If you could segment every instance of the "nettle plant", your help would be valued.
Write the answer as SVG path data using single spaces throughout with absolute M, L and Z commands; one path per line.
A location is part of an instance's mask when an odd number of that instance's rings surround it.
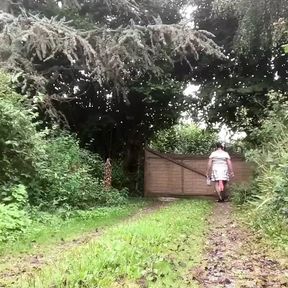
M 27 212 L 24 208 L 27 206 L 28 199 L 28 195 L 25 186 L 20 184 L 8 187 L 1 187 L 0 194 L 0 198 L 2 203 L 0 203 L 0 242 L 2 242 L 17 238 L 19 234 L 25 232 L 31 221 Z

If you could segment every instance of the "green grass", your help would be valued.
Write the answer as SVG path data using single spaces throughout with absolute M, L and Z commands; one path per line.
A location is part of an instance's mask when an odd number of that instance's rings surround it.
M 261 211 L 257 210 L 254 206 L 248 205 L 237 206 L 236 212 L 236 216 L 240 222 L 252 229 L 253 233 L 258 233 L 263 243 L 269 246 L 274 249 L 281 251 L 281 254 L 288 256 L 288 224 L 287 220 L 273 212 Z
M 0 244 L 0 258 L 7 255 L 12 256 L 16 256 L 22 253 L 37 253 L 40 249 L 42 251 L 58 243 L 71 240 L 80 236 L 85 233 L 114 224 L 134 213 L 142 207 L 144 207 L 150 204 L 150 202 L 142 200 L 138 200 L 136 201 L 130 201 L 126 206 L 96 208 L 89 211 L 74 211 L 70 213 L 59 213 L 53 214 L 36 212 L 36 214 L 32 217 L 35 219 L 29 228 L 18 240 Z
M 250 185 L 236 185 L 232 186 L 232 201 L 234 202 L 236 214 L 237 219 L 245 225 L 252 229 L 253 233 L 258 233 L 260 238 L 262 238 L 268 241 L 268 245 L 280 250 L 288 255 L 288 218 L 281 214 L 279 210 L 275 209 L 275 207 L 271 206 L 260 205 L 261 201 L 263 202 L 266 198 L 266 196 L 261 196 L 254 193 L 258 191 L 254 184 Z
M 101 288 L 126 287 L 182 287 L 198 287 L 191 278 L 189 270 L 199 264 L 204 243 L 204 233 L 207 228 L 206 217 L 211 209 L 212 204 L 204 200 L 198 200 L 190 201 L 186 200 L 177 202 L 156 212 L 129 223 L 124 223 L 110 229 L 98 240 L 73 250 L 52 266 L 48 266 L 41 271 L 25 279 L 20 280 L 16 287 L 58 287 L 97 287 Z

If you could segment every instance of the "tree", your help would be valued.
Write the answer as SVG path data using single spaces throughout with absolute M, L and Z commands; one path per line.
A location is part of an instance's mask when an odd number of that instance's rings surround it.
M 203 155 L 208 155 L 212 148 L 214 147 L 217 140 L 217 136 L 215 132 L 205 130 L 200 128 L 194 124 L 190 125 L 186 124 L 187 125 L 182 124 L 176 125 L 167 129 L 161 130 L 155 135 L 150 143 L 151 147 L 161 152 L 168 153 L 190 154 Z
M 118 1 L 97 1 L 99 10 L 93 10 L 96 6 L 90 6 L 90 1 L 81 1 L 80 7 L 62 3 L 62 7 L 57 6 L 53 0 L 45 7 L 37 1 L 18 1 L 19 5 L 38 15 L 27 13 L 20 13 L 15 5 L 9 11 L 18 16 L 2 13 L 0 19 L 1 32 L 0 37 L 7 44 L 1 47 L 1 66 L 20 73 L 20 88 L 23 94 L 29 92 L 32 98 L 41 87 L 46 96 L 43 112 L 49 110 L 52 116 L 61 117 L 71 130 L 77 132 L 83 145 L 88 145 L 91 150 L 100 152 L 103 157 L 112 156 L 126 156 L 126 169 L 132 171 L 138 165 L 142 147 L 159 129 L 167 128 L 175 123 L 186 105 L 185 98 L 182 93 L 183 85 L 174 79 L 173 72 L 175 63 L 186 63 L 205 54 L 215 57 L 223 57 L 221 50 L 212 40 L 212 35 L 205 31 L 194 30 L 191 26 L 179 23 L 181 17 L 177 6 L 178 0 L 171 5 L 171 1 Z M 67 16 L 73 23 L 50 16 L 54 15 Z M 68 11 L 68 7 L 74 10 Z M 162 15 L 163 21 L 158 15 Z
M 222 57 L 222 53 L 215 43 L 211 39 L 211 34 L 204 31 L 196 31 L 189 27 L 178 24 L 170 25 L 158 24 L 143 26 L 132 24 L 112 30 L 100 26 L 91 31 L 80 31 L 71 27 L 63 20 L 52 19 L 24 14 L 16 18 L 3 12 L 0 16 L 0 24 L 2 28 L 0 38 L 6 45 L 2 46 L 1 59 L 1 66 L 11 70 L 22 71 L 32 76 L 31 78 L 39 87 L 43 87 L 43 81 L 50 78 L 54 80 L 61 76 L 61 70 L 77 70 L 83 73 L 92 75 L 94 80 L 102 85 L 112 82 L 116 90 L 123 89 L 127 80 L 135 80 L 148 73 L 159 76 L 163 71 L 163 66 L 184 59 L 191 55 L 197 59 L 199 55 L 198 51 L 202 51 L 206 54 Z
M 85 97 L 64 102 L 58 101 L 54 103 L 55 108 L 65 115 L 71 129 L 78 134 L 84 145 L 86 142 L 89 149 L 107 157 L 117 158 L 126 156 L 126 167 L 129 171 L 133 171 L 138 162 L 138 157 L 141 156 L 143 147 L 158 130 L 168 128 L 177 122 L 183 110 L 187 109 L 188 103 L 187 99 L 183 94 L 183 84 L 169 79 L 154 79 L 144 78 L 140 81 L 135 83 L 129 87 L 129 92 L 127 96 L 128 105 L 123 100 L 119 102 L 116 98 L 106 96 L 107 91 L 105 89 L 101 90 L 98 85 L 91 85 L 89 77 L 85 83 L 84 79 L 81 85 L 81 90 L 86 91 Z
M 205 57 L 194 66 L 191 76 L 200 86 L 199 97 L 192 100 L 193 111 L 201 111 L 201 117 L 211 126 L 216 122 L 225 124 L 234 130 L 240 130 L 248 132 L 255 127 L 259 127 L 266 115 L 268 100 L 267 94 L 271 89 L 282 91 L 287 90 L 288 65 L 287 55 L 283 55 L 283 38 L 276 41 L 275 34 L 275 22 L 282 17 L 287 18 L 287 1 L 258 1 L 244 0 L 235 2 L 231 1 L 198 0 L 198 8 L 195 12 L 195 20 L 197 28 L 208 30 L 215 34 L 215 42 L 223 47 L 228 59 L 224 60 L 207 61 Z
M 256 2 L 249 0 L 232 1 L 224 0 L 215 0 L 213 4 L 215 12 L 222 17 L 229 17 L 233 16 L 238 18 L 238 26 L 234 41 L 234 48 L 237 52 L 242 54 L 255 53 L 255 51 L 266 50 L 270 50 L 273 45 L 279 45 L 279 43 L 274 43 L 273 36 L 275 32 L 275 24 L 281 19 L 288 18 L 288 0 L 260 0 Z
M 88 81 L 95 86 L 101 95 L 110 94 L 114 97 L 118 97 L 118 101 L 127 100 L 130 86 L 144 78 L 155 77 L 160 78 L 174 69 L 171 63 L 184 60 L 188 61 L 188 56 L 198 58 L 199 53 L 212 54 L 218 57 L 223 56 L 220 50 L 211 39 L 211 35 L 204 31 L 196 31 L 186 25 L 178 24 L 161 24 L 160 20 L 154 19 L 155 24 L 143 26 L 132 23 L 112 30 L 104 26 L 101 20 L 92 22 L 90 24 L 98 23 L 92 31 L 86 32 L 72 27 L 63 20 L 52 19 L 24 14 L 16 18 L 9 14 L 2 12 L 0 21 L 2 29 L 0 37 L 6 44 L 1 47 L 2 51 L 1 56 L 2 66 L 14 71 L 25 73 L 24 77 L 20 77 L 22 92 L 35 94 L 35 84 L 38 89 L 45 87 L 44 91 L 50 94 L 48 99 L 67 100 L 77 100 L 81 102 L 81 95 L 86 94 L 80 87 Z M 47 12 L 41 4 L 31 1 L 18 1 L 17 4 L 33 11 Z M 137 9 L 130 2 L 120 1 L 129 11 L 128 6 L 140 17 Z M 161 7 L 160 2 L 154 3 L 146 0 L 147 7 Z M 112 9 L 115 2 L 99 1 Z M 58 13 L 61 9 L 52 1 L 48 1 Z M 82 1 L 80 7 L 90 4 Z M 139 1 L 138 6 L 144 7 L 143 3 Z M 32 86 L 32 91 L 26 90 Z M 163 2 L 166 10 L 167 3 Z M 146 9 L 143 17 L 147 14 Z

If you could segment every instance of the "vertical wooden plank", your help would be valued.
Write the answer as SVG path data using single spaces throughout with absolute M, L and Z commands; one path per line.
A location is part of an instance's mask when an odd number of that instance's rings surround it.
M 148 171 L 148 165 L 149 167 L 148 162 L 149 162 L 148 153 L 146 149 L 145 148 L 144 157 L 145 157 L 144 162 L 144 195 L 145 197 L 148 196 L 148 184 L 150 179 Z
M 181 188 L 182 194 L 185 194 L 184 187 L 184 169 L 185 168 L 181 167 L 181 185 L 182 187 Z M 182 163 L 184 162 L 182 161 L 181 161 Z

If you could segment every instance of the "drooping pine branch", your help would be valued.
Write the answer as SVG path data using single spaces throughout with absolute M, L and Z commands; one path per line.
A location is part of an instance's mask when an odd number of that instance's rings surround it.
M 112 81 L 117 89 L 125 87 L 126 80 L 136 78 L 146 73 L 159 74 L 163 73 L 160 63 L 172 63 L 176 61 L 185 60 L 192 56 L 197 59 L 200 52 L 218 57 L 223 57 L 221 50 L 212 40 L 212 35 L 205 31 L 197 31 L 188 26 L 178 24 L 170 25 L 160 24 L 156 25 L 140 26 L 133 24 L 113 30 L 103 27 L 99 27 L 92 31 L 80 31 L 73 28 L 63 19 L 59 20 L 55 18 L 48 19 L 25 14 L 15 17 L 6 13 L 0 13 L 0 41 L 5 44 L 0 46 L 0 65 L 10 70 L 23 71 L 35 76 L 39 74 L 39 65 L 42 71 L 49 67 L 51 62 L 56 63 L 58 58 L 66 59 L 66 64 L 92 73 L 94 77 L 100 84 Z

